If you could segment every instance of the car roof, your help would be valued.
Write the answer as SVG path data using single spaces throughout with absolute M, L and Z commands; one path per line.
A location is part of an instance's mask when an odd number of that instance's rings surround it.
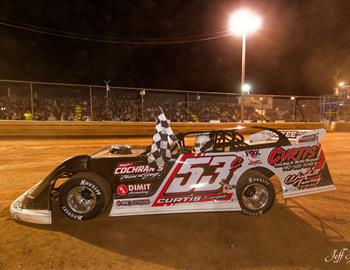
M 284 144 L 290 144 L 290 143 L 287 137 L 279 131 L 275 129 L 261 126 L 236 126 L 238 127 L 224 129 L 212 130 L 194 131 L 178 133 L 176 136 L 178 139 L 182 139 L 186 136 L 191 135 L 195 136 L 205 134 L 213 134 L 213 135 L 221 133 L 227 133 L 225 132 L 232 134 L 237 133 L 241 135 L 240 131 L 248 131 L 252 129 L 263 130 L 267 130 L 272 132 L 278 135 L 279 139 L 279 143 Z

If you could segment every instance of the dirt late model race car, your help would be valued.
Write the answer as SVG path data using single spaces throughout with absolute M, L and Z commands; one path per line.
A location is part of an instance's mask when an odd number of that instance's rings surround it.
M 275 199 L 275 190 L 270 178 L 275 175 L 279 180 L 285 198 L 327 191 L 335 189 L 328 168 L 320 142 L 326 132 L 323 128 L 311 131 L 279 131 L 275 129 L 256 127 L 182 133 L 176 135 L 178 141 L 171 150 L 171 158 L 161 166 L 151 166 L 147 160 L 150 153 L 150 146 L 143 151 L 120 145 L 107 146 L 90 156 L 86 155 L 76 156 L 66 160 L 55 169 L 43 180 L 23 194 L 11 204 L 10 211 L 15 219 L 33 223 L 52 224 L 52 205 L 55 199 L 64 214 L 70 218 L 77 220 L 85 220 L 94 218 L 108 208 L 110 216 L 122 216 L 197 212 L 240 211 L 249 215 L 261 215 L 271 208 Z

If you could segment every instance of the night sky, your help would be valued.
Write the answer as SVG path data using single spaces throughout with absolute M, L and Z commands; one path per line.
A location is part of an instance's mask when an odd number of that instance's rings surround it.
M 248 7 L 263 17 L 263 25 L 261 30 L 247 39 L 247 81 L 252 83 L 254 92 L 269 94 L 289 94 L 318 95 L 330 93 L 335 83 L 335 75 L 339 69 L 338 80 L 350 80 L 350 28 L 349 24 L 350 0 L 284 0 L 236 1 L 214 0 L 156 0 L 92 1 L 76 0 L 72 1 L 42 0 L 29 1 L 1 0 L 0 21 L 22 23 L 38 27 L 83 34 L 128 39 L 169 38 L 204 34 L 227 30 L 229 15 L 239 7 Z M 239 38 L 232 36 L 210 41 L 171 45 L 123 45 L 74 40 L 29 32 L 0 25 L 0 79 L 34 80 L 38 81 L 103 84 L 104 79 L 111 80 L 111 85 L 120 86 L 230 92 L 238 92 L 240 82 L 241 64 L 241 42 Z

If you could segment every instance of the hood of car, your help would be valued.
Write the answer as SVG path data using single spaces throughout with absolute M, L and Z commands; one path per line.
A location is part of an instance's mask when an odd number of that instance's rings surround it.
M 144 152 L 144 149 L 140 148 L 134 148 L 134 149 L 129 146 L 119 145 L 108 145 L 108 146 L 101 148 L 91 155 L 92 158 L 111 157 L 111 158 L 120 157 L 133 157 L 137 156 L 143 152 Z

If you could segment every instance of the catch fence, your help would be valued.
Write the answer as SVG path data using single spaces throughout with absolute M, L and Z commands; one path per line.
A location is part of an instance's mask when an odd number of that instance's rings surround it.
M 210 92 L 139 88 L 105 86 L 39 82 L 0 80 L 0 119 L 16 120 L 24 118 L 24 114 L 28 111 L 33 115 L 33 120 L 54 120 L 71 121 L 76 120 L 87 121 L 91 120 L 98 121 L 154 121 L 154 117 L 160 104 L 170 120 L 176 122 L 235 122 L 239 121 L 243 109 L 244 120 L 255 122 L 263 121 L 308 122 L 314 122 L 321 121 L 321 115 L 320 97 L 314 96 L 261 95 L 246 95 L 242 98 L 239 93 Z

